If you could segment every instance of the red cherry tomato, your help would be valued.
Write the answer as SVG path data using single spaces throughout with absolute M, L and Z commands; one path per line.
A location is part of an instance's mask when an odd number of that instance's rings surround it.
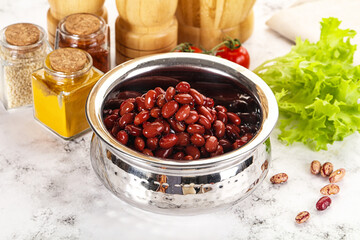
M 225 41 L 220 45 L 218 49 L 215 50 L 215 55 L 226 59 L 236 63 L 245 67 L 245 68 L 249 68 L 250 64 L 250 57 L 248 51 L 241 44 L 239 40 L 235 39 L 231 39 Z
M 182 43 L 178 45 L 171 51 L 176 52 L 188 52 L 199 53 L 203 53 L 203 51 L 199 48 L 194 46 L 193 47 L 191 43 Z

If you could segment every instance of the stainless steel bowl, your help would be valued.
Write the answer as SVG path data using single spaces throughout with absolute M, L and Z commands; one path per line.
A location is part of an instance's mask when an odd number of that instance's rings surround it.
M 268 171 L 268 166 L 271 159 L 271 150 L 269 136 L 275 125 L 278 117 L 278 108 L 276 100 L 271 90 L 262 79 L 250 71 L 236 64 L 221 58 L 202 54 L 188 53 L 166 53 L 139 58 L 125 63 L 116 67 L 101 78 L 91 91 L 87 101 L 86 110 L 88 121 L 94 133 L 91 143 L 91 160 L 93 168 L 104 185 L 119 198 L 136 207 L 153 212 L 177 215 L 192 215 L 230 206 L 246 197 L 262 182 Z M 161 159 L 144 155 L 125 146 L 116 141 L 105 128 L 102 118 L 102 112 L 104 101 L 111 91 L 121 85 L 126 84 L 131 88 L 131 83 L 138 77 L 150 77 L 159 74 L 179 79 L 190 76 L 195 77 L 202 75 L 230 77 L 236 84 L 240 84 L 251 92 L 260 104 L 262 115 L 262 120 L 260 129 L 256 135 L 249 143 L 238 149 L 216 157 L 185 162 Z M 212 81 L 221 81 L 221 78 L 216 79 Z M 150 80 L 150 84 L 157 84 Z

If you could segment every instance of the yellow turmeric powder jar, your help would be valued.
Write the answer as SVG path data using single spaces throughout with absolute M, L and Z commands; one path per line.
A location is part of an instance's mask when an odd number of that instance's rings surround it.
M 34 109 L 34 117 L 45 126 L 63 138 L 68 139 L 73 137 L 83 132 L 89 128 L 85 114 L 85 105 L 88 94 L 93 86 L 103 74 L 103 73 L 92 66 L 92 58 L 88 53 L 82 50 L 73 48 L 61 48 L 54 51 L 47 55 L 43 68 L 37 71 L 32 74 L 32 85 Z

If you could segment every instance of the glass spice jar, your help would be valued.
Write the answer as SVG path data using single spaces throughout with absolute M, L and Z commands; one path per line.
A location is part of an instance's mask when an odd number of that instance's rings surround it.
M 44 64 L 44 68 L 40 69 L 32 74 L 32 84 L 34 107 L 34 117 L 40 122 L 58 135 L 65 139 L 71 138 L 83 132 L 89 128 L 85 114 L 85 105 L 88 94 L 93 86 L 103 74 L 97 69 L 93 67 L 92 57 L 86 52 L 82 50 L 73 48 L 61 48 L 54 51 L 47 55 Z
M 77 14 L 72 14 L 66 17 L 59 22 L 56 33 L 55 45 L 55 49 L 69 47 L 82 49 L 88 52 L 93 57 L 93 65 L 104 73 L 110 70 L 110 47 L 109 28 L 104 19 L 96 15 L 88 13 L 75 13 Z
M 19 23 L 10 25 L 1 30 L 0 35 L 0 60 L 1 64 L 0 71 L 0 98 L 6 110 L 32 104 L 31 76 L 32 72 L 42 67 L 45 58 L 49 48 L 46 38 L 46 34 L 43 28 L 34 24 L 26 23 Z

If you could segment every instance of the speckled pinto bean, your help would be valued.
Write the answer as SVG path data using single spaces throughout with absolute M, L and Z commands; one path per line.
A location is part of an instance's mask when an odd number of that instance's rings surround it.
M 287 182 L 288 178 L 288 175 L 285 173 L 279 173 L 275 175 L 270 178 L 271 183 L 274 184 L 281 184 Z
M 296 223 L 300 224 L 306 222 L 310 217 L 310 213 L 307 211 L 303 211 L 301 212 L 297 215 L 295 219 Z
M 324 195 L 333 195 L 339 193 L 340 189 L 341 188 L 337 185 L 332 183 L 330 184 L 329 184 L 320 189 L 320 193 Z
M 224 105 L 215 105 L 214 98 L 205 96 L 191 86 L 188 82 L 183 81 L 174 86 L 170 86 L 165 90 L 159 86 L 141 93 L 136 91 L 129 95 L 122 92 L 111 95 L 115 98 L 106 99 L 104 106 L 103 113 L 104 125 L 112 136 L 118 140 L 121 144 L 126 145 L 146 155 L 162 158 L 169 158 L 179 160 L 196 160 L 202 158 L 214 157 L 241 147 L 253 138 L 259 128 L 260 117 L 258 108 L 251 108 L 246 105 L 255 102 L 249 95 L 238 95 L 241 100 L 241 108 L 234 107 L 240 99 L 233 102 L 228 102 L 229 109 Z M 242 120 L 240 115 L 253 116 L 252 121 Z M 242 110 L 249 109 L 247 113 Z
M 346 172 L 344 168 L 341 168 L 331 173 L 329 177 L 329 182 L 331 183 L 335 183 L 341 181 L 344 177 Z
M 311 173 L 315 175 L 319 174 L 321 169 L 321 163 L 319 161 L 315 160 L 311 162 L 310 169 Z
M 333 171 L 333 164 L 329 162 L 324 163 L 321 167 L 321 168 L 320 172 L 321 176 L 326 177 L 330 176 L 330 175 Z

